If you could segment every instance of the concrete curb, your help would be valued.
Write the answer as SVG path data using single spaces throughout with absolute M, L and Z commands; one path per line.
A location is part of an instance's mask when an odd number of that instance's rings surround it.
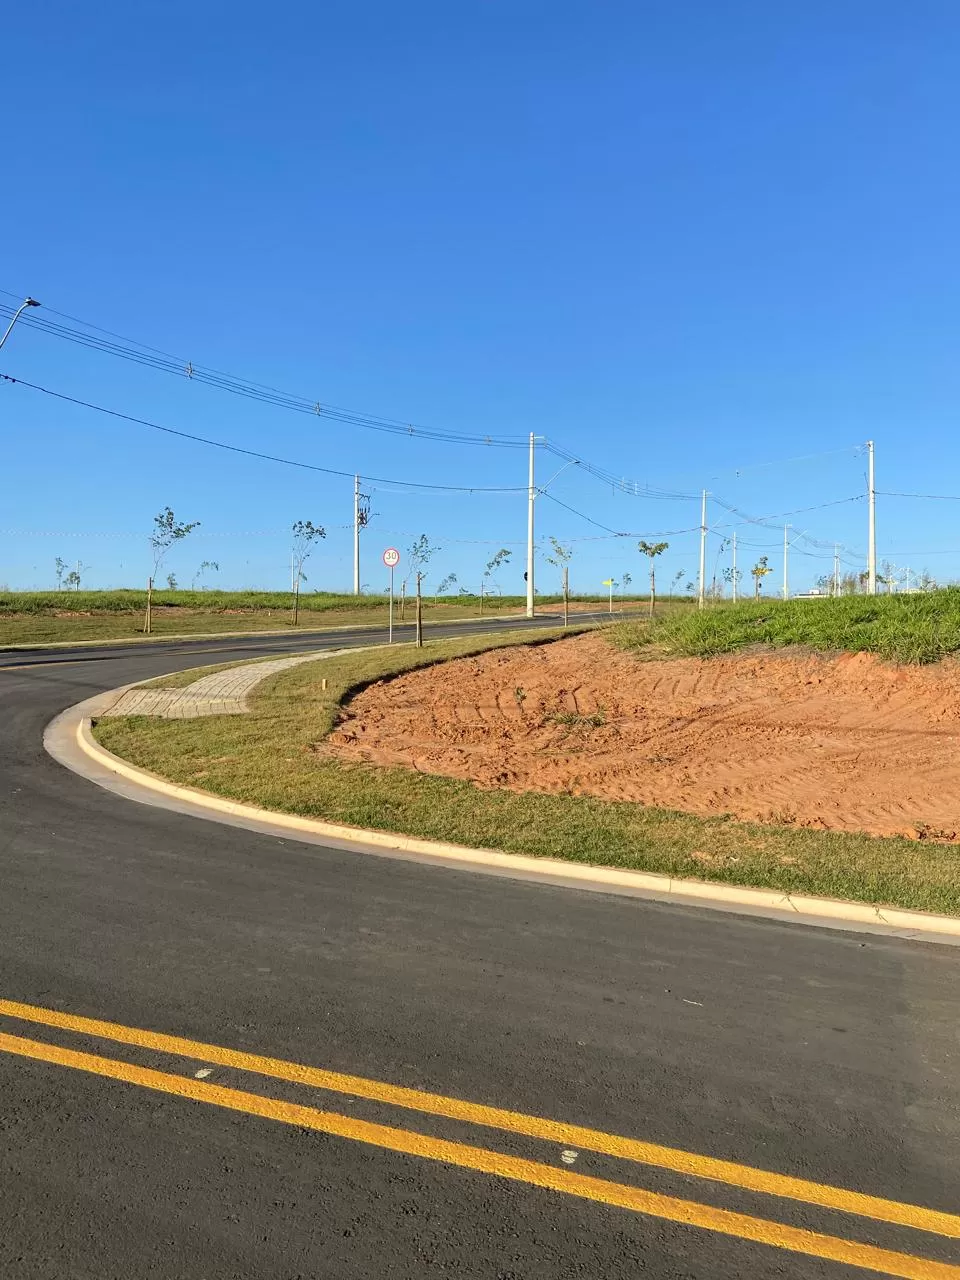
M 0 644 L 0 654 L 51 652 L 84 648 L 113 647 L 117 648 L 184 643 L 203 640 L 290 637 L 294 639 L 331 634 L 343 631 L 386 630 L 387 624 L 379 621 L 323 626 L 276 629 L 134 636 L 96 639 Z M 506 623 L 514 622 L 525 623 L 527 619 L 525 613 L 493 618 L 489 615 L 463 618 L 424 619 L 424 628 L 495 621 Z M 606 621 L 608 614 L 599 609 L 583 616 L 583 626 L 596 626 Z M 552 621 L 555 617 L 558 628 L 562 625 L 562 616 L 541 613 L 536 615 L 537 620 Z M 638 612 L 613 615 L 617 621 L 642 616 Z M 395 622 L 396 629 L 415 626 L 412 622 Z M 575 613 L 568 629 L 578 626 Z
M 405 858 L 437 865 L 543 883 L 729 911 L 825 927 L 848 929 L 922 941 L 960 945 L 960 918 L 845 901 L 750 888 L 468 847 L 334 824 L 235 802 L 192 788 L 180 786 L 130 764 L 100 746 L 92 736 L 91 721 L 104 712 L 130 685 L 74 705 L 51 722 L 44 735 L 44 746 L 53 757 L 73 771 L 132 800 L 277 836 L 294 835 L 302 841 L 366 853 Z

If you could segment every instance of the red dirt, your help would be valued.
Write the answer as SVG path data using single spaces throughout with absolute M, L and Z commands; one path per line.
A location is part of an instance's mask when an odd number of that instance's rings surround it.
M 738 655 L 705 660 L 644 661 L 614 648 L 598 635 L 585 635 L 549 645 L 494 651 L 377 683 L 350 701 L 343 723 L 326 742 L 335 756 L 473 780 L 481 786 L 596 796 L 713 815 L 727 813 L 742 819 L 938 839 L 957 839 L 960 834 L 960 666 L 894 667 L 868 655 Z

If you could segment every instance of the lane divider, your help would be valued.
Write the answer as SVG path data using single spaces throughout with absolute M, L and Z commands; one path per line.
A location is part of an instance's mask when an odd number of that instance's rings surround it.
M 366 1078 L 138 1028 L 0 999 L 1 1016 L 286 1081 L 551 1142 L 563 1147 L 577 1148 L 743 1189 L 952 1238 L 960 1238 L 960 1215 L 895 1201 L 598 1130 Z
M 0 1033 L 0 1052 L 76 1070 L 160 1092 L 374 1146 L 386 1150 L 473 1171 L 636 1212 L 660 1219 L 905 1280 L 960 1280 L 960 1267 L 807 1230 L 582 1174 L 525 1159 L 262 1096 L 123 1062 Z

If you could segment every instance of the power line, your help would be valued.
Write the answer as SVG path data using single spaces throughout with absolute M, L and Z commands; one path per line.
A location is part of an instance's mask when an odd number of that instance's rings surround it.
M 616 538 L 632 538 L 666 536 L 673 536 L 698 530 L 700 526 L 694 526 L 688 529 L 661 531 L 657 533 L 635 533 L 615 530 L 596 520 L 559 499 L 547 491 L 540 489 L 537 495 L 545 497 L 575 515 L 593 525 L 604 530 L 609 535 Z
M 891 496 L 912 499 L 939 500 L 947 500 L 960 501 L 960 495 L 928 494 L 895 492 L 876 490 L 877 496 Z
M 860 444 L 846 446 L 841 448 L 760 463 L 752 463 L 745 466 L 732 468 L 719 472 L 709 479 L 715 479 L 720 476 L 733 474 L 738 477 L 746 472 L 778 466 L 784 466 L 803 461 L 816 460 L 827 457 L 851 454 L 855 457 L 860 455 L 865 446 Z
M 325 467 L 241 447 L 169 427 L 52 390 L 0 372 L 0 377 L 3 381 L 43 393 L 56 399 L 160 432 L 235 453 L 300 469 L 353 479 L 355 473 Z M 507 493 L 526 492 L 527 486 L 507 486 L 497 487 L 444 485 L 406 481 L 363 475 L 364 480 L 380 484 L 391 484 L 407 489 L 467 493 Z
M 760 517 L 754 517 L 740 510 L 716 495 L 712 495 L 714 502 L 746 522 L 766 528 L 772 520 L 847 504 L 864 500 L 865 496 L 861 494 L 813 506 Z M 817 539 L 805 532 L 794 535 L 794 542 L 801 541 L 818 549 L 831 550 L 836 547 L 841 547 L 850 555 L 859 557 L 859 553 L 843 544 L 834 541 Z M 727 526 L 717 526 L 717 528 L 730 527 L 729 521 Z
M 499 448 L 527 449 L 528 436 L 459 433 L 428 428 L 399 420 L 363 413 L 289 393 L 274 387 L 193 362 L 45 306 L 44 311 L 83 326 L 82 330 L 47 319 L 45 315 L 23 317 L 22 322 L 51 336 L 175 376 L 275 407 L 384 433 L 432 441 Z M 691 498 L 696 495 L 676 494 L 627 481 L 542 439 L 540 443 L 554 453 L 626 493 L 654 498 Z M 12 308 L 0 303 L 0 316 L 13 314 Z M 13 299 L 17 296 L 8 290 L 0 291 Z
M 144 366 L 239 396 L 277 407 L 393 435 L 467 445 L 520 449 L 527 448 L 527 438 L 523 436 L 476 435 L 435 429 L 356 411 L 314 400 L 186 360 L 136 342 L 139 351 L 124 343 L 135 343 L 131 338 L 118 342 L 51 321 L 42 316 L 30 319 L 29 326 L 54 337 Z M 0 304 L 0 315 L 12 315 L 12 309 Z
M 668 490 L 628 480 L 589 462 L 545 438 L 542 447 L 547 451 L 587 472 L 611 487 L 632 496 L 663 500 L 694 501 L 698 495 Z

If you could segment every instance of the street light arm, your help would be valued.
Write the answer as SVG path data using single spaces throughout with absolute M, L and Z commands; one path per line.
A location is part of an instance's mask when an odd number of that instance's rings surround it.
M 575 459 L 566 463 L 544 484 L 537 487 L 538 494 L 543 494 L 566 469 L 574 465 L 579 465 L 579 459 Z
M 9 324 L 0 341 L 0 350 L 9 336 L 13 328 L 23 311 L 30 307 L 38 306 L 41 304 L 31 297 L 27 297 L 14 314 Z

